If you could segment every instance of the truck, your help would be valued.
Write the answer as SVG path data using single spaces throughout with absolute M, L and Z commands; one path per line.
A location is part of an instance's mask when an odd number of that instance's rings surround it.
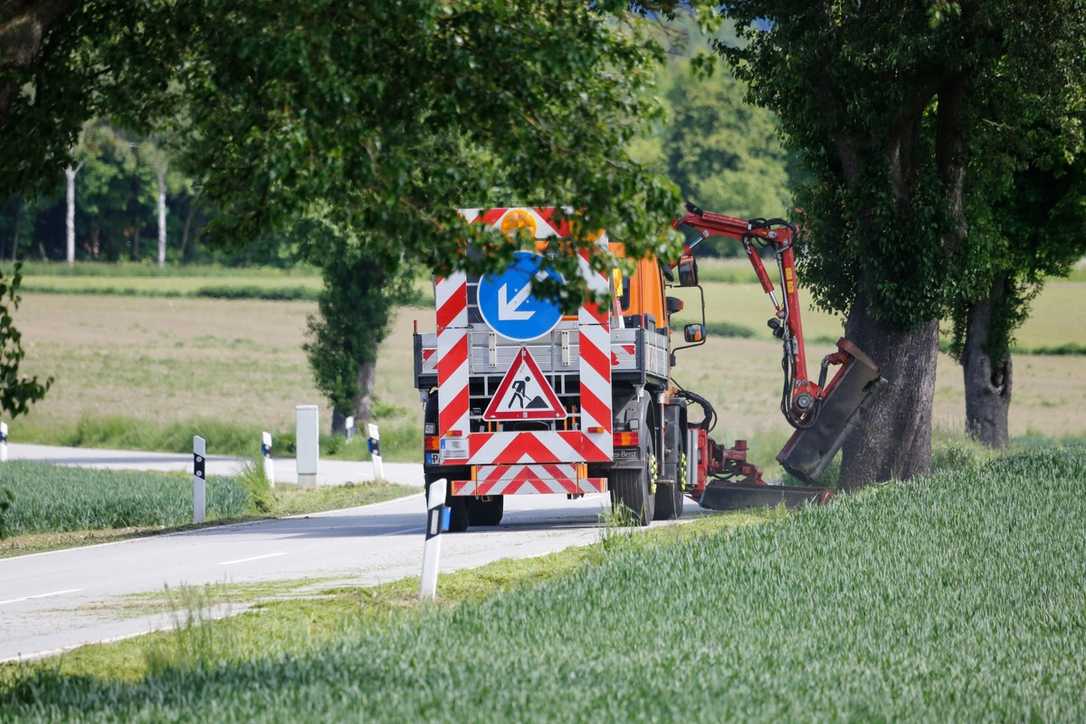
M 808 376 L 795 262 L 796 227 L 781 219 L 739 219 L 687 205 L 686 213 L 672 223 L 688 239 L 677 265 L 667 265 L 652 257 L 632 260 L 633 274 L 597 272 L 589 262 L 589 250 L 579 251 L 578 266 L 589 290 L 613 300 L 606 308 L 587 297 L 575 314 L 564 314 L 554 301 L 531 294 L 533 281 L 561 280 L 539 253 L 550 243 L 570 236 L 565 215 L 554 208 L 494 208 L 461 210 L 467 221 L 535 239 L 536 247 L 519 250 L 504 273 L 472 277 L 460 271 L 434 280 L 436 331 L 414 333 L 414 377 L 423 407 L 423 462 L 426 485 L 445 484 L 451 531 L 500 524 L 506 496 L 528 494 L 566 495 L 569 499 L 608 491 L 614 510 L 638 525 L 682 516 L 686 497 L 715 511 L 784 503 L 789 507 L 826 501 L 831 492 L 816 482 L 883 379 L 870 358 L 844 337 L 822 361 L 817 382 Z M 769 484 L 747 457 L 748 447 L 742 439 L 728 447 L 710 437 L 718 415 L 709 399 L 679 385 L 671 375 L 677 353 L 706 343 L 705 302 L 694 251 L 701 241 L 717 234 L 740 240 L 773 309 L 768 328 L 782 344 L 783 387 L 780 411 L 795 431 L 776 459 L 804 485 Z M 699 291 L 701 319 L 673 333 L 670 320 L 685 304 L 667 290 L 678 287 Z M 776 261 L 781 292 L 779 297 L 761 258 L 768 251 Z M 601 232 L 596 242 L 620 257 L 624 247 Z

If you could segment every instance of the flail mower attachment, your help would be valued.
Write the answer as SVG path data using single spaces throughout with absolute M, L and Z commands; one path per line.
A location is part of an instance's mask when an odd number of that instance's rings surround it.
M 849 340 L 842 338 L 837 341 L 838 352 L 827 356 L 822 363 L 822 379 L 830 364 L 839 364 L 840 368 L 828 384 L 818 386 L 819 393 L 808 415 L 797 422 L 795 431 L 776 458 L 791 475 L 812 484 L 820 477 L 861 417 L 862 410 L 878 387 L 885 382 L 874 362 Z

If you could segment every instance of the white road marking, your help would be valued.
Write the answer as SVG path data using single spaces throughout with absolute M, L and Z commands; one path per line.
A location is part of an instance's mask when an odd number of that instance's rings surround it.
M 78 592 L 85 589 L 80 588 L 76 588 L 72 589 L 67 589 L 40 594 L 24 596 L 22 597 L 0 601 L 0 605 L 4 605 L 14 603 L 30 600 L 38 599 Z
M 384 536 L 396 535 L 404 533 L 413 532 L 424 533 L 425 529 L 416 525 L 406 528 L 382 533 L 378 533 L 375 537 Z
M 283 556 L 288 554 L 285 552 L 276 552 L 278 553 L 273 553 L 255 556 L 223 562 L 217 564 L 225 566 L 260 560 Z

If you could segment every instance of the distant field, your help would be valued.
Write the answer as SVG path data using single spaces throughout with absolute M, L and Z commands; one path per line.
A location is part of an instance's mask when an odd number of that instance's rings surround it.
M 58 378 L 47 398 L 12 426 L 13 439 L 63 444 L 162 446 L 185 450 L 192 432 L 207 431 L 211 451 L 255 452 L 259 430 L 292 431 L 295 404 L 319 404 L 324 427 L 331 418 L 326 403 L 314 386 L 303 351 L 306 317 L 316 310 L 312 302 L 79 296 L 27 293 L 17 318 L 29 350 L 24 371 Z M 711 336 L 705 347 L 678 353 L 677 379 L 684 385 L 701 391 L 718 404 L 722 416 L 718 432 L 722 437 L 751 436 L 756 458 L 767 463 L 789 432 L 777 409 L 780 391 L 779 346 L 763 326 L 770 306 L 756 285 L 708 284 L 709 321 L 749 324 L 755 335 L 747 339 Z M 1012 434 L 1036 433 L 1059 436 L 1086 432 L 1086 357 L 1021 356 L 1016 359 L 1016 385 L 1011 422 Z M 390 459 L 417 460 L 421 443 L 421 409 L 412 382 L 411 328 L 416 319 L 421 330 L 433 330 L 433 311 L 427 308 L 402 308 L 382 348 L 378 368 L 377 393 L 383 441 Z M 1086 284 L 1053 283 L 1035 304 L 1035 314 L 1019 337 L 1036 345 L 1072 342 L 1086 345 L 1086 321 L 1067 311 L 1077 309 L 1086 297 Z M 939 356 L 935 416 L 938 424 L 952 430 L 962 429 L 964 413 L 960 369 L 945 355 Z M 811 337 L 837 338 L 840 327 L 831 316 L 811 313 L 804 318 Z M 808 351 L 814 363 L 832 347 L 828 341 L 814 341 Z M 694 296 L 686 289 L 679 292 L 693 309 Z M 361 458 L 366 454 L 357 446 L 344 453 Z M 123 429 L 123 435 L 110 432 L 110 425 Z

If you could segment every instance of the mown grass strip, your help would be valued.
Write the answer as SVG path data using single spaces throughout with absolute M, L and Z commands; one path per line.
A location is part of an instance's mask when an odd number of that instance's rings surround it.
M 500 720 L 686 721 L 753 720 L 1078 720 L 1086 716 L 1086 583 L 1081 575 L 1086 546 L 1081 525 L 1086 513 L 1086 453 L 1080 449 L 1040 449 L 903 484 L 886 486 L 769 524 L 689 538 L 667 545 L 617 547 L 595 565 L 578 567 L 559 578 L 415 616 L 393 617 L 384 625 L 344 629 L 323 643 L 297 653 L 252 651 L 240 659 L 211 659 L 165 666 L 133 683 L 39 671 L 19 681 L 1 703 L 14 718 L 113 720 L 143 719 Z

